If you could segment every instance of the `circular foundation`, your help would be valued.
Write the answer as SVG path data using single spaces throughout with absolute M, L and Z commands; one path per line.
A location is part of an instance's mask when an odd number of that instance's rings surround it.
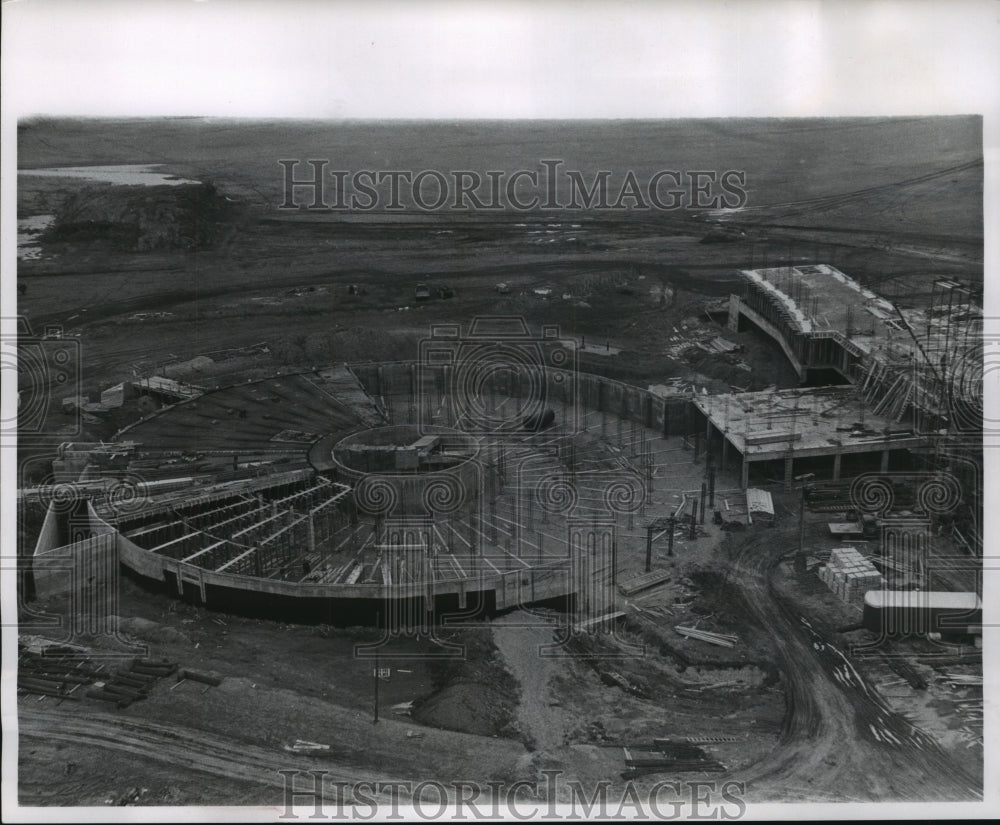
M 437 426 L 393 425 L 371 429 L 346 436 L 333 447 L 331 455 L 338 479 L 353 486 L 359 510 L 368 515 L 385 518 L 404 516 L 450 517 L 478 499 L 481 489 L 481 469 L 478 462 L 479 444 L 477 438 L 450 428 Z

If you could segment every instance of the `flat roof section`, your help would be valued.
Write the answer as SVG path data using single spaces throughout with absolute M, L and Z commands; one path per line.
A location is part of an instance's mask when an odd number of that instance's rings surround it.
M 978 610 L 982 608 L 981 598 L 974 592 L 926 591 L 907 591 L 874 590 L 866 592 L 864 600 L 865 604 L 871 607 L 880 609 L 889 608 L 919 608 L 961 610 Z
M 911 448 L 929 443 L 928 436 L 914 436 L 912 429 L 872 413 L 864 408 L 855 388 L 848 386 L 765 391 L 731 394 L 695 396 L 694 403 L 712 425 L 748 460 L 764 460 L 772 458 L 816 456 Z

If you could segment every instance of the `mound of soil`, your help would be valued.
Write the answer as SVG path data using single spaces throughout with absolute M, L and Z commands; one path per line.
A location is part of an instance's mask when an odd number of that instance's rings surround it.
M 112 626 L 117 620 L 117 626 L 120 634 L 149 642 L 160 643 L 181 643 L 190 645 L 191 641 L 189 637 L 180 631 L 168 626 L 146 619 L 138 617 L 112 617 Z
M 426 725 L 446 729 L 487 736 L 506 736 L 510 734 L 509 726 L 514 705 L 508 697 L 487 683 L 469 681 L 451 684 L 434 694 L 411 713 L 414 719 Z
M 465 645 L 466 653 L 462 660 L 441 660 L 432 666 L 432 682 L 435 690 L 429 697 L 414 705 L 411 716 L 419 722 L 434 727 L 486 736 L 511 737 L 516 735 L 515 712 L 518 702 L 518 684 L 507 670 L 490 634 L 470 631 L 455 636 L 448 641 Z

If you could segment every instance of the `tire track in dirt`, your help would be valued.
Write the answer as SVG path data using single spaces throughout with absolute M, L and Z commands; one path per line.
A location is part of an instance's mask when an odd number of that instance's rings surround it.
M 278 770 L 301 770 L 304 776 L 296 777 L 295 788 L 309 790 L 310 779 L 304 775 L 306 771 L 323 771 L 322 788 L 326 802 L 333 805 L 339 796 L 347 803 L 352 795 L 337 788 L 338 783 L 403 783 L 397 798 L 405 804 L 410 798 L 405 789 L 411 784 L 398 778 L 368 770 L 353 770 L 321 757 L 290 754 L 220 737 L 180 726 L 171 726 L 102 713 L 94 713 L 85 718 L 72 713 L 52 709 L 45 711 L 20 708 L 18 715 L 19 737 L 84 745 L 119 751 L 176 768 L 272 786 L 280 790 L 285 787 L 286 779 Z M 388 793 L 377 794 L 372 787 L 369 794 L 384 803 L 392 800 Z
M 518 727 L 537 751 L 551 753 L 564 747 L 568 720 L 561 708 L 553 706 L 550 682 L 557 672 L 556 665 L 565 660 L 553 660 L 542 655 L 543 646 L 553 644 L 553 625 L 527 625 L 528 617 L 519 610 L 499 618 L 492 623 L 494 641 L 509 669 L 520 684 L 519 703 L 517 707 Z
M 838 680 L 833 676 L 837 651 L 833 646 L 817 640 L 822 637 L 775 594 L 770 574 L 788 548 L 772 535 L 746 541 L 733 563 L 732 578 L 743 594 L 746 609 L 771 632 L 784 682 L 788 705 L 778 747 L 739 775 L 758 798 L 780 799 L 792 788 L 806 788 L 815 781 L 821 789 L 840 788 L 844 799 L 883 801 L 895 798 L 911 800 L 976 799 L 981 796 L 977 781 L 955 766 L 935 742 L 872 698 L 873 694 L 855 670 L 852 682 Z M 875 723 L 879 730 L 888 730 L 897 741 L 874 737 L 874 726 L 867 735 L 861 732 Z

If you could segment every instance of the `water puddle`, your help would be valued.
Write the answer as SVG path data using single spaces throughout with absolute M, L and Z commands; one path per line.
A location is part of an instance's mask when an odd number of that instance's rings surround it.
M 17 220 L 17 256 L 19 260 L 38 260 L 41 256 L 41 250 L 37 243 L 37 236 L 49 227 L 54 221 L 54 215 L 36 215 Z
M 159 164 L 139 165 L 91 166 L 75 167 L 66 167 L 18 170 L 19 175 L 38 177 L 50 177 L 74 179 L 118 185 L 147 186 L 159 186 L 200 185 L 199 181 L 190 180 L 157 171 Z

